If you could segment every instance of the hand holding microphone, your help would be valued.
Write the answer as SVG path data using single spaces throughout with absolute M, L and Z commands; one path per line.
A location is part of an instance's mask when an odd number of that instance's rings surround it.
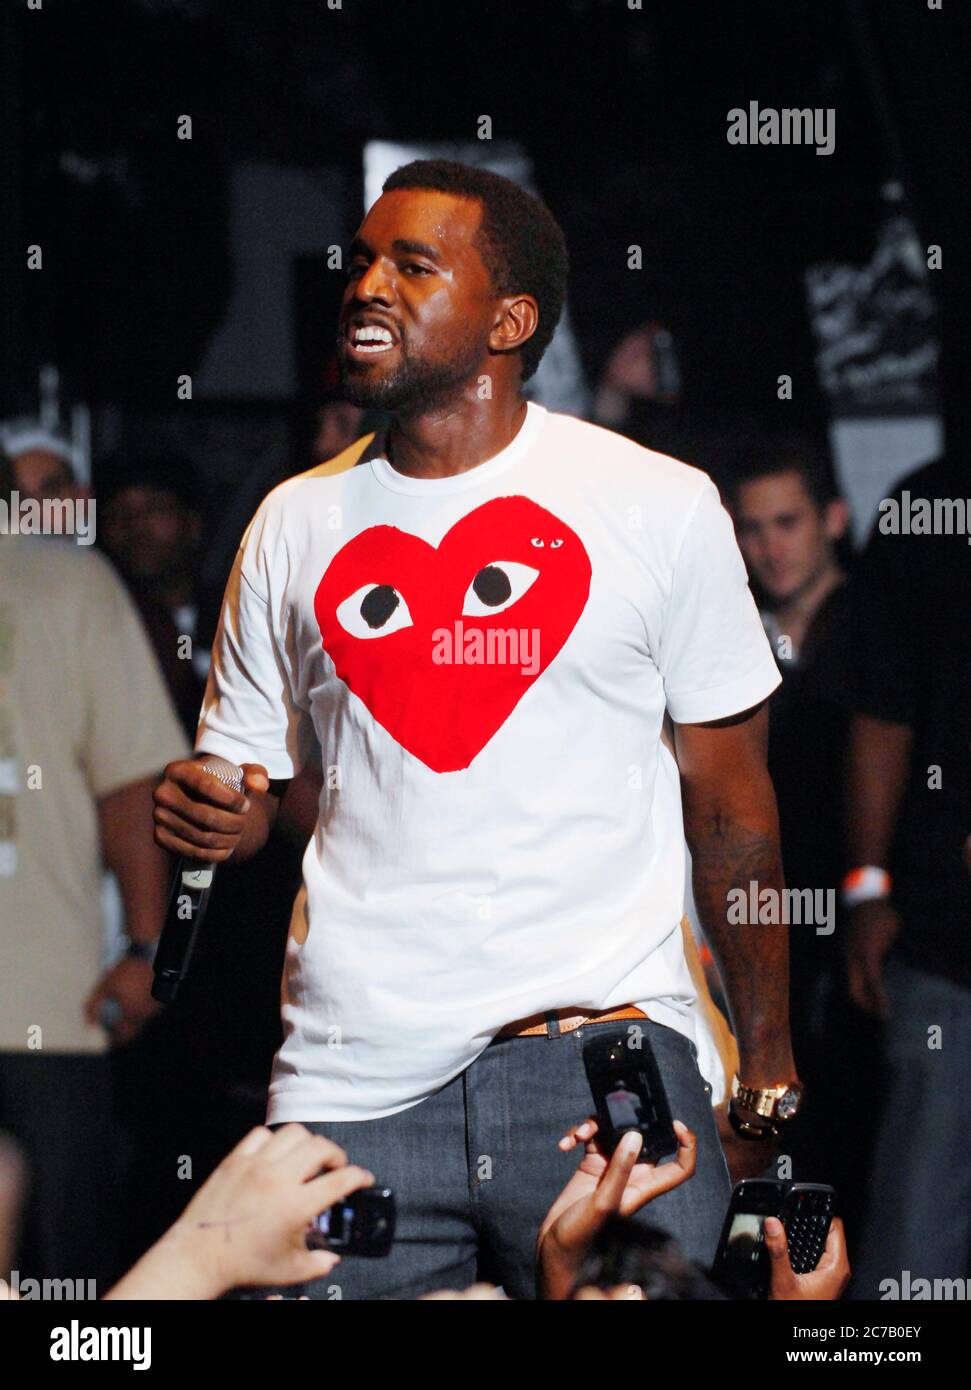
M 169 764 L 154 795 L 155 842 L 180 856 L 164 925 L 154 963 L 153 997 L 164 1003 L 174 999 L 186 975 L 210 895 L 216 866 L 244 848 L 246 858 L 264 844 L 275 813 L 266 808 L 263 795 L 270 785 L 266 769 L 255 763 L 238 767 L 225 758 L 205 754 L 194 760 L 182 760 Z M 254 815 L 257 806 L 264 812 Z
M 246 830 L 252 803 L 247 793 L 264 793 L 270 788 L 266 768 L 258 764 L 244 764 L 241 768 L 223 758 L 203 754 L 194 760 L 181 760 L 169 764 L 154 795 L 155 840 L 159 845 L 181 856 L 208 864 L 221 863 L 237 851 Z

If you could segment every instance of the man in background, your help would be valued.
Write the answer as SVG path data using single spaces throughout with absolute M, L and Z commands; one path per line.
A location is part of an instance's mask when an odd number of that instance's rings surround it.
M 735 466 L 730 492 L 737 538 L 750 575 L 764 627 L 784 680 L 770 702 L 769 765 L 777 791 L 787 879 L 792 887 L 837 886 L 842 865 L 838 807 L 845 721 L 821 681 L 846 614 L 845 574 L 837 548 L 849 521 L 846 503 L 837 495 L 827 461 L 807 437 L 753 442 Z M 794 969 L 794 976 L 806 1023 L 806 984 Z M 798 953 L 804 933 L 793 931 L 791 949 Z
M 22 499 L 32 499 L 42 504 L 46 501 L 79 501 L 90 497 L 90 490 L 77 481 L 75 451 L 69 440 L 57 430 L 49 428 L 33 418 L 24 417 L 9 422 L 0 429 L 0 443 L 11 462 L 13 470 L 13 486 Z
M 770 431 L 745 441 L 732 469 L 731 504 L 739 542 L 760 607 L 763 623 L 784 681 L 771 697 L 768 762 L 777 796 L 787 885 L 796 890 L 813 890 L 813 901 L 837 908 L 844 861 L 841 812 L 847 717 L 837 700 L 848 615 L 848 585 L 840 548 L 848 525 L 848 506 L 838 494 L 827 452 L 811 433 Z M 842 968 L 843 918 L 790 924 L 790 1013 L 796 1061 L 808 1083 L 807 1103 L 788 1144 L 802 1180 L 833 1182 L 852 1226 L 858 1215 L 865 1175 L 865 1116 L 872 1118 L 872 1106 L 850 1082 L 850 1074 L 869 1083 L 877 1066 L 873 1030 L 846 997 Z
M 826 460 L 809 439 L 791 438 L 754 444 L 751 453 L 736 466 L 731 492 L 735 531 L 752 581 L 765 630 L 784 680 L 771 699 L 768 762 L 777 793 L 786 879 L 792 888 L 837 888 L 842 870 L 839 817 L 839 802 L 846 720 L 832 702 L 822 681 L 838 630 L 846 620 L 846 577 L 836 548 L 847 527 L 847 505 L 836 493 Z M 790 930 L 793 985 L 793 1032 L 806 1046 L 814 1035 L 813 1017 L 827 972 L 821 958 L 834 960 L 831 935 L 815 935 L 812 926 Z
M 916 532 L 893 522 L 911 499 L 927 504 L 965 497 L 963 459 L 945 457 L 906 478 L 894 496 L 881 504 L 881 518 L 863 555 L 851 618 L 849 679 L 843 696 L 850 711 L 847 788 L 849 872 L 844 883 L 849 918 L 848 981 L 855 1001 L 882 1026 L 886 1070 L 882 1116 L 867 1190 L 868 1210 L 853 1289 L 860 1298 L 880 1298 L 882 1280 L 943 1280 L 966 1279 L 971 1271 L 971 1172 L 965 1150 L 971 1122 L 971 714 L 971 646 L 968 605 L 971 553 L 967 535 L 957 530 Z
M 0 534 L 0 1111 L 0 1128 L 15 1137 L 27 1166 L 29 1193 L 19 1260 L 21 1273 L 40 1278 L 111 1277 L 119 1143 L 114 1128 L 109 1045 L 132 1039 L 153 1010 L 149 955 L 161 928 L 167 894 L 168 864 L 152 841 L 149 818 L 154 784 L 162 765 L 187 747 L 136 612 L 111 568 L 94 551 L 39 536 Z M 102 973 L 101 872 L 112 869 L 120 884 L 129 941 L 128 954 Z M 10 462 L 0 455 L 0 497 L 7 501 L 15 483 Z M 107 1004 L 115 1014 L 111 1039 L 99 1018 Z
M 128 455 L 121 459 L 105 461 L 98 473 L 99 540 L 103 548 L 123 578 L 142 617 L 188 739 L 194 737 L 209 665 L 208 641 L 200 641 L 200 608 L 197 590 L 196 559 L 202 528 L 202 516 L 195 470 L 189 460 L 171 451 Z

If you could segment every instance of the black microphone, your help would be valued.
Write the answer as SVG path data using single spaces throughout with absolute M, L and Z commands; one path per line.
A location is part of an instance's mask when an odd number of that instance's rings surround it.
M 151 992 L 154 999 L 165 1004 L 174 1000 L 188 972 L 199 931 L 206 912 L 217 866 L 183 858 L 178 861 L 166 916 L 154 962 L 154 979 Z M 210 754 L 201 765 L 204 770 L 239 793 L 243 788 L 243 771 L 229 760 Z

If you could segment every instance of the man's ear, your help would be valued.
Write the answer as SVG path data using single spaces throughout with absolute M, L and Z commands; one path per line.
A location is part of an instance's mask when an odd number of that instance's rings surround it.
M 837 498 L 828 503 L 824 511 L 824 528 L 827 538 L 834 542 L 842 539 L 849 525 L 850 515 L 848 506 L 845 500 L 841 498 Z
M 501 308 L 500 316 L 489 337 L 489 346 L 493 351 L 506 352 L 521 348 L 536 331 L 539 321 L 539 313 L 537 301 L 532 295 L 505 296 L 500 302 Z

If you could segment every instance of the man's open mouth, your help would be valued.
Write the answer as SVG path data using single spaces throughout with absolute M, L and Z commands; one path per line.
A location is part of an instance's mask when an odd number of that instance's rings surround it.
M 347 329 L 346 342 L 353 355 L 377 355 L 390 350 L 396 345 L 390 330 L 377 326 L 369 325 Z

